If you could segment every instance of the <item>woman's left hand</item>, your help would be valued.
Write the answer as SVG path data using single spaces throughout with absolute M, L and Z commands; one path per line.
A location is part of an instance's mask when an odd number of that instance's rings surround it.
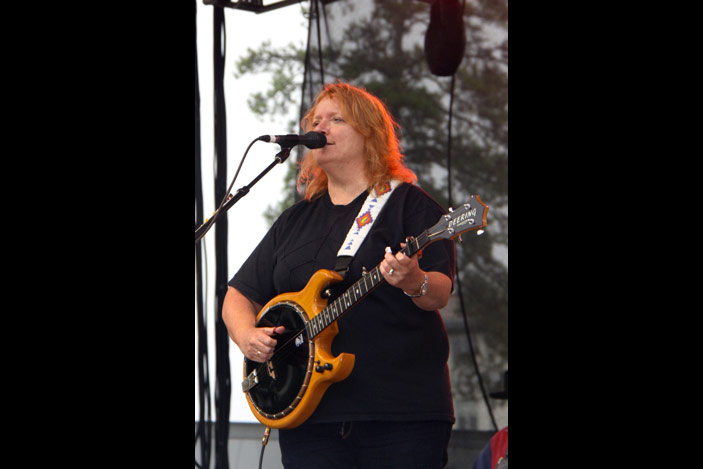
M 452 283 L 451 279 L 443 273 L 434 271 L 425 272 L 419 267 L 417 254 L 411 257 L 407 257 L 400 251 L 394 255 L 389 247 L 387 249 L 379 269 L 385 280 L 391 285 L 401 289 L 407 294 L 414 295 L 419 294 L 426 276 L 428 280 L 427 290 L 422 296 L 411 298 L 416 306 L 424 310 L 431 311 L 443 308 L 447 305 L 451 293 Z M 405 247 L 405 243 L 401 243 L 401 248 Z
M 425 273 L 420 268 L 418 263 L 417 254 L 409 258 L 400 251 L 394 255 L 389 247 L 387 247 L 383 260 L 380 265 L 381 272 L 386 281 L 391 285 L 409 293 L 413 293 L 418 292 L 423 282 Z M 401 243 L 401 248 L 405 247 L 406 243 Z

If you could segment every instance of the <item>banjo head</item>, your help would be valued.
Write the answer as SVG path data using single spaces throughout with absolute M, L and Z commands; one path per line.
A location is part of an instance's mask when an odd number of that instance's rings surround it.
M 259 382 L 247 392 L 248 399 L 264 417 L 271 419 L 280 419 L 292 412 L 300 401 L 310 380 L 313 369 L 315 350 L 314 342 L 309 340 L 305 326 L 308 320 L 307 314 L 298 304 L 288 301 L 283 301 L 268 308 L 261 313 L 257 321 L 257 327 L 270 327 L 285 326 L 285 333 L 273 337 L 278 341 L 273 356 L 268 362 L 260 363 L 244 358 L 244 375 L 248 376 L 255 370 Z

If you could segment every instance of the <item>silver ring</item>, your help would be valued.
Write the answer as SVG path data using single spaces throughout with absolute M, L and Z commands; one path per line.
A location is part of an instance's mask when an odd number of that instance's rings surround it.
M 394 268 L 391 268 L 388 273 L 392 276 L 394 272 Z
M 257 355 L 261 355 L 261 351 L 259 350 L 257 350 Z

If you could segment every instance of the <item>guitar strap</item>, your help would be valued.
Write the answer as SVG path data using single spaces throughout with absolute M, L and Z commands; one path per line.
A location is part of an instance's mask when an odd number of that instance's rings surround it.
M 334 270 L 339 273 L 344 277 L 354 256 L 363 242 L 372 225 L 377 218 L 381 210 L 389 198 L 392 191 L 403 181 L 395 180 L 389 182 L 380 184 L 370 191 L 356 218 L 352 224 L 346 238 L 338 252 L 337 261 Z

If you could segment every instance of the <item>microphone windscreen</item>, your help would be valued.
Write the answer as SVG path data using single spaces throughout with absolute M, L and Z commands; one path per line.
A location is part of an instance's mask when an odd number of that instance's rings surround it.
M 326 137 L 323 133 L 311 131 L 305 134 L 305 144 L 308 148 L 313 149 L 324 147 L 327 143 Z
M 465 48 L 466 38 L 463 20 L 463 12 L 459 0 L 434 0 L 430 9 L 430 22 L 426 33 L 424 47 L 425 56 L 431 72 L 438 76 L 450 76 L 454 74 L 462 61 Z

